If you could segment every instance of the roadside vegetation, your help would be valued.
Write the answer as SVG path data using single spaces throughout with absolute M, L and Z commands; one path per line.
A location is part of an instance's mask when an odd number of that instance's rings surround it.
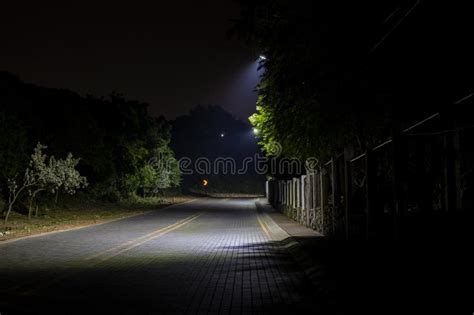
M 257 111 L 249 118 L 258 133 L 262 150 L 270 156 L 275 143 L 279 143 L 282 149 L 281 156 L 294 157 L 304 160 L 312 156 L 323 162 L 342 153 L 346 149 L 355 156 L 379 144 L 401 130 L 441 110 L 452 111 L 448 106 L 472 89 L 464 78 L 470 73 L 465 66 L 470 50 L 465 43 L 462 49 L 452 50 L 453 45 L 458 47 L 466 35 L 460 19 L 440 24 L 435 11 L 445 16 L 446 6 L 426 2 L 413 12 L 416 18 L 406 20 L 399 26 L 391 13 L 409 9 L 396 6 L 390 1 L 345 2 L 343 11 L 339 2 L 304 0 L 300 1 L 280 0 L 260 0 L 256 1 L 236 0 L 242 6 L 242 12 L 231 33 L 249 44 L 261 57 L 262 76 L 258 89 Z M 441 59 L 455 62 L 457 66 L 437 67 Z M 384 33 L 391 27 L 398 29 L 385 41 Z M 465 73 L 464 77 L 459 75 L 460 71 Z
M 0 71 L 0 210 L 4 223 L 0 228 L 2 235 L 23 234 L 19 230 L 31 231 L 55 229 L 59 226 L 68 226 L 129 215 L 150 208 L 155 208 L 174 201 L 167 192 L 171 190 L 178 196 L 181 178 L 177 161 L 169 145 L 171 138 L 171 125 L 162 117 L 153 117 L 148 113 L 147 104 L 128 100 L 117 94 L 104 98 L 80 95 L 70 91 L 46 88 L 24 83 L 16 76 Z
M 150 197 L 144 198 L 140 197 L 132 198 L 115 203 L 91 200 L 79 192 L 78 196 L 66 196 L 57 204 L 41 201 L 40 206 L 41 210 L 39 214 L 29 219 L 26 213 L 16 212 L 11 213 L 7 226 L 0 226 L 0 242 L 7 240 L 25 236 L 80 227 L 102 223 L 135 215 L 141 214 L 145 212 L 159 209 L 170 205 L 191 200 L 191 197 L 177 194 L 172 196 Z M 4 206 L 2 200 L 0 200 L 0 207 Z
M 220 196 L 242 196 L 260 194 L 264 194 L 264 184 L 265 178 L 264 174 L 259 174 L 255 166 L 256 162 L 256 155 L 261 154 L 258 149 L 256 136 L 252 131 L 251 124 L 243 122 L 219 106 L 195 106 L 188 114 L 179 116 L 173 121 L 172 136 L 173 140 L 170 144 L 177 158 L 185 158 L 189 160 L 189 169 L 195 172 L 183 173 L 181 185 L 184 189 L 198 194 Z M 197 169 L 206 170 L 211 170 L 203 174 Z M 202 185 L 203 180 L 207 180 L 207 186 Z M 243 162 L 251 157 L 250 163 Z

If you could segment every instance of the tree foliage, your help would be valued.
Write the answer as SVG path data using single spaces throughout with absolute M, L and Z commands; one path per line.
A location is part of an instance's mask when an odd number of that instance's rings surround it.
M 7 183 L 7 179 L 13 177 L 22 171 L 27 163 L 28 159 L 27 148 L 27 136 L 24 127 L 18 119 L 13 115 L 1 111 L 0 107 L 0 192 L 8 190 Z
M 258 110 L 249 120 L 258 130 L 263 149 L 267 151 L 273 141 L 282 145 L 284 155 L 304 159 L 311 156 L 324 160 L 335 154 L 341 153 L 344 147 L 351 147 L 355 153 L 359 153 L 387 138 L 402 126 L 422 119 L 441 108 L 441 102 L 453 103 L 452 95 L 467 83 L 453 74 L 442 78 L 441 73 L 450 73 L 449 69 L 437 69 L 434 65 L 453 52 L 445 45 L 440 45 L 438 39 L 450 44 L 461 33 L 466 33 L 456 17 L 463 12 L 453 6 L 439 6 L 426 1 L 418 5 L 418 1 L 346 1 L 340 2 L 301 0 L 297 1 L 283 0 L 238 0 L 242 8 L 241 16 L 236 22 L 232 32 L 253 47 L 258 54 L 266 56 L 260 63 L 264 70 L 258 90 Z M 438 12 L 454 23 L 441 26 L 433 12 Z M 463 64 L 454 55 L 451 62 Z M 389 37 L 385 36 L 390 28 L 394 30 Z
M 183 175 L 183 188 L 187 189 L 198 190 L 204 189 L 208 192 L 227 193 L 257 193 L 262 191 L 264 178 L 255 173 L 254 165 L 250 165 L 244 174 L 231 174 L 230 166 L 227 174 L 223 174 L 223 167 L 216 172 L 211 169 L 207 174 L 200 174 L 195 167 L 199 160 L 208 161 L 211 168 L 216 168 L 218 159 L 226 158 L 235 162 L 236 170 L 242 167 L 245 159 L 259 154 L 256 140 L 250 125 L 241 121 L 219 106 L 204 106 L 198 105 L 191 110 L 189 114 L 177 117 L 173 124 L 172 134 L 173 138 L 172 147 L 177 157 L 189 159 L 190 165 L 186 168 L 194 174 Z M 202 179 L 208 180 L 209 184 L 206 188 L 202 186 Z
M 366 26 L 356 22 L 352 30 L 344 27 L 357 18 L 348 10 L 341 10 L 334 5 L 318 3 L 314 1 L 261 0 L 253 2 L 241 0 L 243 11 L 241 19 L 237 23 L 235 29 L 239 36 L 251 44 L 266 58 L 260 62 L 265 71 L 258 89 L 257 111 L 249 120 L 257 128 L 263 148 L 266 152 L 273 142 L 279 142 L 285 156 L 303 159 L 314 157 L 324 159 L 341 150 L 343 146 L 361 135 L 361 131 L 357 125 L 358 116 L 352 106 L 361 96 L 352 93 L 350 102 L 345 96 L 352 90 L 356 90 L 355 82 L 350 79 L 357 71 L 352 62 L 360 57 L 361 46 L 365 44 L 363 37 L 355 35 Z M 360 110 L 365 110 L 361 104 Z
M 151 191 L 146 173 L 147 165 L 163 151 L 168 158 L 175 156 L 169 147 L 171 126 L 163 117 L 153 117 L 148 113 L 147 104 L 129 100 L 118 94 L 100 98 L 89 96 L 82 96 L 70 91 L 46 88 L 24 83 L 11 74 L 0 72 L 0 121 L 8 121 L 6 125 L 0 124 L 0 130 L 5 132 L 0 133 L 0 162 L 10 166 L 0 168 L 0 186 L 6 196 L 6 179 L 28 166 L 28 154 L 26 148 L 34 147 L 39 141 L 47 146 L 53 156 L 66 156 L 70 151 L 82 159 L 77 167 L 81 174 L 87 177 L 90 184 L 87 191 L 95 198 L 114 201 L 145 190 Z M 165 177 L 164 172 L 155 172 L 155 191 L 179 185 L 180 176 L 177 163 L 170 163 L 171 167 Z M 64 182 L 59 190 L 68 193 L 75 189 L 68 182 Z M 72 158 L 61 161 L 66 170 L 77 161 Z M 57 174 L 65 178 L 73 179 L 75 174 Z M 140 178 L 135 185 L 130 185 L 130 178 Z
M 57 159 L 52 156 L 48 158 L 43 152 L 47 147 L 38 143 L 30 159 L 29 165 L 24 172 L 23 180 L 18 181 L 16 177 L 7 179 L 7 184 L 9 191 L 8 206 L 5 217 L 5 223 L 6 223 L 15 203 L 23 192 L 27 190 L 29 198 L 29 206 L 28 217 L 31 218 L 34 200 L 38 193 L 45 191 L 58 194 L 60 190 L 72 195 L 79 189 L 87 187 L 88 183 L 86 178 L 82 176 L 76 168 L 80 159 L 76 159 L 69 153 L 66 159 Z
M 73 195 L 80 189 L 88 186 L 87 178 L 81 175 L 76 168 L 79 163 L 79 159 L 74 158 L 70 152 L 65 159 L 57 159 L 53 156 L 48 158 L 43 152 L 43 150 L 48 148 L 38 143 L 31 157 L 30 163 L 27 172 L 32 179 L 33 185 L 28 187 L 29 202 L 28 213 L 30 218 L 31 216 L 33 208 L 33 203 L 38 193 L 44 191 L 57 195 L 62 192 Z

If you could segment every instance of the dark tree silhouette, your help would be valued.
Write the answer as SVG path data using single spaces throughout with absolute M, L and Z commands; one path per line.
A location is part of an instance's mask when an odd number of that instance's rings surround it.
M 158 187 L 179 185 L 179 176 L 177 166 L 171 162 L 172 168 L 169 178 L 150 178 L 150 172 L 143 171 L 153 157 L 162 156 L 173 159 L 173 153 L 169 148 L 171 125 L 162 117 L 156 118 L 149 115 L 147 111 L 147 105 L 136 101 L 130 101 L 119 95 L 113 93 L 109 98 L 83 97 L 71 91 L 46 88 L 24 83 L 13 75 L 2 72 L 0 76 L 0 160 L 1 164 L 0 185 L 4 191 L 7 177 L 11 177 L 25 169 L 28 157 L 36 143 L 40 142 L 48 146 L 50 154 L 57 156 L 64 156 L 69 152 L 81 158 L 79 168 L 90 182 L 89 192 L 98 198 L 105 198 L 113 200 L 136 193 L 143 194 L 146 189 L 150 193 L 150 182 L 161 180 Z
M 239 120 L 218 106 L 196 106 L 189 114 L 178 117 L 173 123 L 172 137 L 173 141 L 171 145 L 178 158 L 188 157 L 192 163 L 189 168 L 194 173 L 183 177 L 183 188 L 202 190 L 201 179 L 209 179 L 209 186 L 205 189 L 209 191 L 227 193 L 249 193 L 262 192 L 264 178 L 256 174 L 254 165 L 250 164 L 245 174 L 232 174 L 230 166 L 227 170 L 230 174 L 223 174 L 224 167 L 220 167 L 217 173 L 212 170 L 209 174 L 197 174 L 194 163 L 200 158 L 206 158 L 214 169 L 216 158 L 231 158 L 235 163 L 235 172 L 242 168 L 245 158 L 253 158 L 258 152 L 257 141 L 250 125 Z

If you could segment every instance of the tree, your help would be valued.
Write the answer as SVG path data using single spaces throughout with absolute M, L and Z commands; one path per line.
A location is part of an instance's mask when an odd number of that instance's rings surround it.
M 314 157 L 322 161 L 341 151 L 347 145 L 357 144 L 356 151 L 363 151 L 369 146 L 388 136 L 385 118 L 390 117 L 389 102 L 385 99 L 376 100 L 375 94 L 368 82 L 364 67 L 368 48 L 380 17 L 378 9 L 384 4 L 351 2 L 343 4 L 308 0 L 295 1 L 285 0 L 260 0 L 254 1 L 240 0 L 242 7 L 242 15 L 235 25 L 234 32 L 267 58 L 260 61 L 264 71 L 258 89 L 258 109 L 256 114 L 251 117 L 251 123 L 257 128 L 264 152 L 276 141 L 281 145 L 283 156 L 304 160 L 310 157 Z M 375 12 L 374 17 L 366 12 Z
M 54 157 L 51 157 L 49 165 L 50 169 L 50 173 L 52 174 L 50 183 L 48 184 L 52 187 L 51 192 L 56 194 L 55 202 L 57 203 L 58 196 L 61 191 L 70 195 L 74 195 L 78 189 L 84 188 L 88 186 L 88 182 L 86 177 L 82 176 L 76 168 L 80 160 L 73 157 L 73 156 L 70 152 L 65 159 L 55 160 Z
M 6 213 L 4 223 L 6 225 L 13 207 L 21 193 L 26 189 L 30 188 L 36 184 L 35 180 L 35 176 L 32 176 L 31 172 L 28 168 L 25 172 L 23 180 L 19 185 L 15 178 L 11 179 L 8 179 L 7 185 L 9 190 L 9 194 Z
M 150 164 L 154 171 L 154 177 L 152 182 L 153 187 L 152 188 L 155 193 L 162 189 L 173 187 L 178 187 L 181 182 L 181 174 L 179 168 L 178 162 L 174 156 L 173 151 L 167 146 L 163 146 L 155 150 L 154 158 L 150 160 L 149 166 Z
M 181 179 L 178 163 L 172 151 L 169 147 L 165 146 L 160 148 L 155 149 L 153 157 L 150 157 L 148 163 L 139 168 L 136 172 L 127 176 L 125 180 L 127 190 L 133 193 L 140 191 L 142 196 L 145 197 L 154 194 L 156 195 L 160 190 L 179 186 Z
M 219 106 L 207 106 L 197 105 L 188 114 L 177 117 L 173 124 L 171 146 L 179 160 L 183 158 L 191 162 L 187 167 L 188 174 L 184 174 L 181 186 L 185 189 L 199 192 L 202 188 L 202 179 L 207 179 L 210 184 L 206 188 L 206 192 L 227 193 L 252 193 L 261 192 L 263 188 L 264 176 L 257 173 L 253 164 L 246 165 L 245 174 L 237 174 L 237 170 L 243 169 L 249 158 L 253 158 L 260 153 L 257 145 L 257 141 L 249 123 L 240 120 Z M 214 170 L 204 174 L 196 169 L 196 162 L 204 158 Z M 234 174 L 231 167 L 227 167 L 225 175 L 223 166 L 219 167 L 218 163 L 224 159 L 233 160 Z M 214 168 L 218 168 L 217 173 Z
M 83 97 L 73 91 L 46 88 L 22 82 L 18 77 L 5 72 L 0 72 L 0 166 L 0 193 L 5 192 L 5 200 L 8 194 L 7 179 L 23 172 L 28 165 L 29 154 L 26 148 L 35 146 L 38 141 L 48 145 L 50 154 L 56 156 L 66 156 L 69 151 L 82 158 L 78 168 L 90 184 L 89 192 L 93 198 L 102 198 L 106 200 L 116 200 L 136 192 L 127 182 L 127 178 L 138 175 L 155 154 L 154 150 L 168 148 L 171 140 L 170 125 L 163 117 L 152 117 L 147 110 L 148 105 L 140 102 L 129 100 L 118 94 L 113 94 L 108 97 Z M 67 192 L 70 187 L 61 186 L 55 193 Z
M 8 180 L 9 195 L 5 220 L 6 224 L 14 205 L 23 191 L 28 191 L 28 218 L 31 218 L 34 200 L 40 192 L 47 191 L 57 194 L 60 190 L 72 195 L 79 189 L 87 187 L 87 179 L 76 170 L 79 160 L 74 158 L 70 152 L 66 159 L 55 159 L 54 155 L 49 158 L 43 152 L 47 147 L 38 142 L 30 159 L 29 165 L 24 174 L 23 180 L 19 185 L 15 178 Z
M 9 178 L 13 178 L 17 174 L 22 172 L 28 164 L 27 140 L 27 136 L 25 128 L 19 119 L 13 115 L 2 112 L 0 107 L 0 199 L 2 196 L 2 192 L 5 191 L 5 198 L 7 198 L 8 187 L 7 183 Z
M 29 201 L 28 206 L 28 218 L 31 219 L 32 212 L 34 199 L 36 198 L 37 194 L 48 189 L 53 191 L 53 187 L 58 184 L 59 180 L 55 173 L 55 161 L 53 156 L 49 161 L 49 164 L 46 164 L 47 156 L 41 152 L 42 150 L 48 148 L 38 143 L 31 157 L 31 160 L 29 165 L 29 169 L 32 177 L 34 177 L 34 184 L 28 188 Z M 36 214 L 37 217 L 37 211 Z

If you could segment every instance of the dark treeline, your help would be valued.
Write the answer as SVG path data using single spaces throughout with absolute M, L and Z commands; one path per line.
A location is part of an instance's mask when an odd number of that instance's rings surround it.
M 171 138 L 171 125 L 163 118 L 154 118 L 147 113 L 147 105 L 139 102 L 127 100 L 119 95 L 112 95 L 106 98 L 84 97 L 71 91 L 40 87 L 25 83 L 15 76 L 1 71 L 0 76 L 0 188 L 4 197 L 7 193 L 6 180 L 22 174 L 27 166 L 29 158 L 38 142 L 49 147 L 46 151 L 48 155 L 63 156 L 70 152 L 81 159 L 78 167 L 82 175 L 86 176 L 90 184 L 88 191 L 94 198 L 114 200 L 136 194 L 144 195 L 157 193 L 157 189 L 178 186 L 180 178 L 176 161 L 172 152 L 168 145 Z M 153 167 L 154 157 L 159 157 L 168 161 L 169 169 L 165 172 Z
M 178 117 L 173 123 L 171 146 L 177 158 L 189 158 L 190 164 L 187 168 L 192 174 L 183 174 L 183 180 L 182 185 L 184 189 L 188 189 L 205 192 L 224 193 L 243 193 L 248 194 L 263 193 L 264 176 L 257 174 L 254 156 L 259 153 L 256 142 L 256 138 L 250 125 L 239 120 L 219 106 L 197 106 L 189 114 Z M 210 184 L 206 187 L 202 186 L 202 179 L 207 179 Z M 245 158 L 249 161 L 244 172 Z M 210 172 L 205 169 L 210 168 Z M 204 170 L 206 174 L 202 174 Z
M 267 151 L 272 142 L 277 141 L 283 146 L 283 155 L 304 158 L 314 156 L 324 161 L 348 147 L 358 154 L 386 139 L 403 128 L 439 111 L 452 111 L 454 102 L 470 93 L 472 86 L 472 46 L 467 39 L 471 37 L 473 25 L 467 4 L 409 0 L 371 1 L 345 1 L 341 2 L 302 0 L 298 1 L 282 0 L 264 0 L 252 1 L 240 0 L 242 7 L 242 17 L 235 23 L 234 34 L 250 43 L 257 51 L 266 57 L 261 63 L 265 70 L 259 89 L 258 111 L 250 120 L 259 129 L 263 147 Z

